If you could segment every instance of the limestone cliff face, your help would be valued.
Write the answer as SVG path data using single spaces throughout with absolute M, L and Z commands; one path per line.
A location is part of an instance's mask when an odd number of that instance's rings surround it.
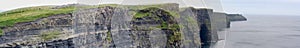
M 25 44 L 32 44 L 30 43 L 34 44 L 40 42 L 42 42 L 42 39 L 38 36 L 44 32 L 50 32 L 56 30 L 62 31 L 60 32 L 63 34 L 67 34 L 71 33 L 72 21 L 71 17 L 73 16 L 70 14 L 57 14 L 59 15 L 55 15 L 45 18 L 38 19 L 38 20 L 33 22 L 19 23 L 16 25 L 12 27 L 7 27 L 4 29 L 2 30 L 6 33 L 4 35 L 0 37 L 0 44 L 5 45 L 5 43 L 8 43 L 21 42 Z
M 155 6 L 151 5 L 151 7 L 145 6 L 137 6 L 146 8 L 138 9 L 132 6 L 128 7 L 124 7 L 120 5 L 120 7 L 111 6 L 107 6 L 95 8 L 79 8 L 75 11 L 71 13 L 65 14 L 59 14 L 50 16 L 45 18 L 41 18 L 32 22 L 19 23 L 11 27 L 6 27 L 2 29 L 4 31 L 4 35 L 0 36 L 0 47 L 22 47 L 59 48 L 205 48 L 213 46 L 220 38 L 218 32 L 221 31 L 227 27 L 229 23 L 227 16 L 225 16 L 225 13 L 214 13 L 212 9 L 203 9 L 187 8 L 179 9 L 178 4 L 168 4 L 164 5 Z M 60 7 L 54 7 L 57 8 L 62 8 Z M 75 4 L 71 6 L 76 6 Z

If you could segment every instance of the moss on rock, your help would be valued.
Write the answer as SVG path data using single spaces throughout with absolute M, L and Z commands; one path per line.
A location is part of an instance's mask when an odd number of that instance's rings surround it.
M 106 40 L 109 42 L 113 41 L 112 40 L 111 32 L 109 31 L 105 34 L 107 34 Z

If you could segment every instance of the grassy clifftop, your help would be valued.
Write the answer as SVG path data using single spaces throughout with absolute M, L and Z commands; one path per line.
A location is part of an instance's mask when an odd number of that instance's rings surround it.
M 76 10 L 76 7 L 71 5 L 72 6 L 65 5 L 64 7 L 60 8 L 54 8 L 58 6 L 39 6 L 33 7 L 21 8 L 8 11 L 2 12 L 0 14 L 0 29 L 6 27 L 10 27 L 16 24 L 17 23 L 23 22 L 27 22 L 34 21 L 40 18 L 46 17 L 57 14 L 65 14 L 73 12 L 75 10 Z M 104 5 L 87 6 L 83 6 L 77 7 L 78 8 L 94 8 L 108 6 L 117 6 L 117 4 L 106 4 Z
M 28 22 L 33 21 L 40 18 L 47 17 L 51 15 L 60 14 L 69 13 L 73 11 L 74 9 L 75 11 L 74 7 L 70 7 L 57 9 L 51 9 L 51 6 L 38 6 L 36 7 L 22 8 L 14 10 L 8 11 L 1 13 L 0 14 L 0 26 L 1 28 L 6 27 L 12 26 L 17 23 L 24 22 Z
M 70 13 L 74 11 L 75 9 L 76 3 L 75 6 L 67 6 L 63 8 L 55 8 L 55 6 L 39 6 L 33 7 L 21 8 L 13 10 L 7 11 L 0 13 L 0 28 L 13 26 L 14 24 L 22 22 L 28 22 L 33 21 L 40 18 L 47 17 L 51 15 L 60 14 Z M 116 7 L 117 6 L 124 7 L 128 7 L 132 9 L 142 9 L 150 7 L 159 7 L 165 5 L 169 5 L 167 4 L 157 4 L 153 5 L 139 6 L 131 6 L 129 5 L 121 6 L 117 4 L 102 4 L 102 5 L 86 6 L 84 5 L 76 8 L 95 8 L 99 7 L 97 8 L 108 6 Z M 53 9 L 54 8 L 56 9 Z
M 91 6 L 87 5 L 73 4 L 69 4 L 71 5 L 55 6 L 41 6 L 29 7 L 16 9 L 8 11 L 2 12 L 0 13 L 0 35 L 3 35 L 4 30 L 3 32 L 1 29 L 4 29 L 6 27 L 11 27 L 18 23 L 27 22 L 35 21 L 35 20 L 46 17 L 53 15 L 60 14 L 64 14 L 71 13 L 77 9 L 81 9 L 96 8 L 101 8 L 107 6 L 115 7 L 128 8 L 136 10 L 138 10 L 150 7 L 162 7 L 170 4 L 162 4 L 146 5 L 137 6 L 135 5 L 126 5 L 110 4 L 93 5 Z M 170 11 L 169 12 L 173 15 L 178 16 L 177 14 Z
M 46 17 L 57 14 L 64 14 L 72 12 L 72 11 L 76 9 L 73 7 L 69 7 L 56 9 L 52 9 L 52 6 L 37 6 L 35 7 L 22 8 L 8 11 L 0 13 L 0 31 L 0 35 L 3 35 L 3 30 L 2 32 L 1 28 L 8 27 L 10 27 L 16 24 L 16 23 L 27 22 L 33 21 L 38 19 L 41 18 Z

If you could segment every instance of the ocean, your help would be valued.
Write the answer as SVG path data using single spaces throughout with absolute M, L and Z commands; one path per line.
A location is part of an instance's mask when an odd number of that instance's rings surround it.
M 237 22 L 233 22 L 231 25 L 231 27 L 227 33 L 226 43 L 225 48 L 300 48 L 300 16 L 288 16 L 262 15 L 243 15 L 249 20 L 247 21 Z

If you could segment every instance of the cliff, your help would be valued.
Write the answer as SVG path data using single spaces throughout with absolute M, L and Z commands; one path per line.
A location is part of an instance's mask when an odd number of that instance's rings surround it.
M 179 8 L 178 4 L 169 3 L 171 4 L 142 5 L 118 5 L 114 4 L 98 5 L 88 6 L 90 5 L 83 5 L 75 4 L 60 6 L 47 6 L 24 8 L 10 11 L 6 12 L 0 13 L 0 35 L 0 47 L 36 47 L 45 48 L 43 47 L 52 48 L 116 48 L 127 48 L 131 47 L 136 48 L 173 48 L 177 47 L 182 48 L 205 48 L 213 46 L 217 41 L 221 39 L 218 32 L 223 30 L 230 25 L 227 17 L 225 13 L 216 13 L 211 9 L 186 8 Z M 8 18 L 10 17 L 16 17 L 14 18 Z
M 243 15 L 239 14 L 226 14 L 228 17 L 230 21 L 246 21 L 247 20 Z

